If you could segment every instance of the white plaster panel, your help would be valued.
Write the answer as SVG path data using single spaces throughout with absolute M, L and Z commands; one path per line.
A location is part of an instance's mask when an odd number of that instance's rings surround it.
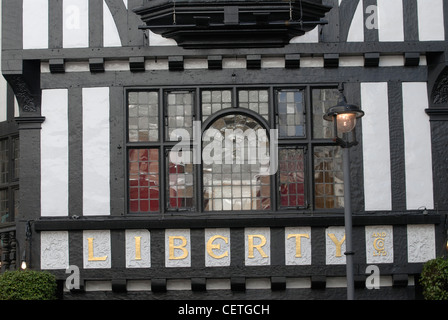
M 394 252 L 393 241 L 393 226 L 365 226 L 366 252 L 366 262 L 370 264 L 393 263 Z
M 422 207 L 429 209 L 434 209 L 433 184 L 432 159 L 431 131 L 429 118 L 425 111 L 428 107 L 428 101 L 427 84 L 422 82 L 416 83 L 403 83 L 403 117 L 405 148 L 406 197 L 407 205 L 408 210 L 418 209 Z
M 127 280 L 127 288 L 126 286 L 127 291 L 151 291 L 151 281 L 149 280 Z
M 283 57 L 263 57 L 261 60 L 261 67 L 264 68 L 285 68 L 285 58 Z
M 364 67 L 364 57 L 362 56 L 341 56 L 339 59 L 339 67 Z
M 158 59 L 146 59 L 145 62 L 145 70 L 169 70 L 169 68 L 168 59 L 162 59 L 156 58 Z
M 344 254 L 346 250 L 346 241 L 344 240 L 345 234 L 345 227 L 330 227 L 326 229 L 326 265 L 338 265 L 346 263 L 346 258 Z M 332 239 L 332 234 L 338 243 L 342 243 L 340 246 L 340 254 L 337 250 L 337 246 Z
M 190 229 L 166 229 L 165 232 L 165 267 L 191 267 L 191 244 Z M 170 237 L 172 241 L 173 248 L 170 256 Z
M 122 46 L 122 45 L 118 31 L 115 22 L 108 6 L 105 0 L 103 0 L 103 43 L 104 47 L 118 47 Z
M 391 191 L 390 147 L 389 126 L 389 117 L 388 88 L 387 83 L 361 83 L 361 92 L 362 108 L 366 115 L 362 120 L 363 134 L 362 138 L 363 156 L 365 207 L 365 211 L 388 210 L 392 210 Z
M 83 88 L 82 92 L 83 110 L 83 215 L 110 215 L 110 210 L 110 122 L 110 111 L 109 88 Z
M 394 41 L 404 41 L 404 27 L 403 4 L 403 0 L 377 0 L 378 10 L 378 25 L 379 41 L 385 41 L 383 42 Z
M 407 228 L 408 262 L 411 263 L 423 263 L 436 258 L 435 237 L 435 229 L 434 225 L 408 225 Z
M 300 67 L 306 68 L 307 67 L 312 67 L 323 68 L 324 66 L 324 61 L 323 57 L 304 57 L 300 59 Z
M 208 69 L 208 63 L 207 59 L 185 59 L 184 62 L 184 67 L 186 70 L 191 69 Z
M 290 43 L 318 43 L 319 41 L 319 28 L 318 26 L 313 29 L 305 33 L 304 35 L 292 38 L 290 41 Z
M 48 14 L 48 9 L 49 7 L 48 0 L 23 0 L 23 49 L 44 49 L 48 48 L 49 21 Z
M 89 47 L 89 9 L 88 0 L 63 0 L 63 48 L 70 48 Z
M 149 30 L 148 32 L 149 34 L 149 45 L 152 46 L 177 46 L 177 42 L 175 40 L 171 39 L 165 38 L 157 34 L 156 34 Z
M 187 291 L 191 290 L 191 279 L 167 279 L 166 285 L 166 289 L 169 291 Z
M 311 227 L 286 227 L 285 230 L 285 265 L 311 265 L 312 260 L 311 237 Z M 298 245 L 298 241 L 300 241 L 300 249 Z
M 83 233 L 83 264 L 84 268 L 88 269 L 107 268 L 111 268 L 111 239 L 110 230 L 84 230 Z M 89 258 L 89 238 L 92 238 L 93 248 L 90 259 Z M 101 258 L 103 260 L 93 261 L 97 258 Z
M 445 41 L 444 13 L 444 5 L 443 0 L 417 0 L 418 14 L 418 19 L 419 41 Z
M 42 91 L 42 101 L 41 105 L 42 115 L 46 117 L 46 121 L 42 124 L 41 137 L 41 216 L 68 216 L 68 91 L 65 89 L 51 89 Z
M 151 268 L 151 251 L 150 232 L 147 230 L 126 230 L 125 233 L 126 257 L 126 268 Z M 140 243 L 140 248 L 138 248 L 138 243 Z
M 231 259 L 230 242 L 231 244 L 230 233 L 230 229 L 224 228 L 219 228 L 215 229 L 205 229 L 205 242 L 206 246 L 205 251 L 205 267 L 221 267 L 230 266 Z M 215 257 L 214 257 L 208 253 L 208 250 L 211 250 Z M 208 248 L 209 242 L 211 240 L 210 244 L 214 248 Z M 210 239 L 215 236 L 219 236 L 214 239 Z
M 240 58 L 234 57 L 236 58 L 223 58 L 222 63 L 222 65 L 223 69 L 232 68 L 243 68 L 245 69 L 247 65 L 246 59 L 244 58 Z
M 110 61 L 105 61 L 104 66 L 105 71 L 130 71 L 129 61 L 119 60 L 108 60 Z
M 41 269 L 48 270 L 67 269 L 69 265 L 69 236 L 67 231 L 42 231 L 41 234 Z
M 229 279 L 206 279 L 206 289 L 209 290 L 230 290 L 231 288 L 231 280 Z
M 352 21 L 347 38 L 347 42 L 363 42 L 364 40 L 364 28 L 365 30 L 364 23 L 363 0 L 359 1 L 359 2 Z
M 385 56 L 380 56 L 379 65 L 379 67 L 393 67 L 400 66 L 400 67 L 405 65 L 405 60 L 403 55 L 383 55 Z
M 102 280 L 97 281 L 93 280 L 90 280 L 85 282 L 85 289 L 87 292 L 104 291 L 112 291 L 112 282 L 110 281 L 100 281 Z
M 271 279 L 269 278 L 247 278 L 246 281 L 246 289 L 249 290 L 270 290 L 271 288 Z
M 249 266 L 270 265 L 270 228 L 245 228 L 245 265 Z M 252 236 L 253 241 L 253 257 L 250 256 L 250 243 L 249 238 Z

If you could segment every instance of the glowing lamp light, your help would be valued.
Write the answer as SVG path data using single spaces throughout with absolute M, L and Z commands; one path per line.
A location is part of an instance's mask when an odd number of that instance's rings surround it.
M 325 120 L 330 121 L 334 123 L 334 134 L 335 140 L 340 146 L 344 148 L 348 148 L 357 145 L 356 134 L 355 129 L 358 121 L 356 120 L 364 116 L 364 112 L 356 105 L 348 104 L 344 95 L 342 85 L 340 89 L 339 88 L 340 94 L 339 101 L 337 105 L 329 108 L 324 117 Z

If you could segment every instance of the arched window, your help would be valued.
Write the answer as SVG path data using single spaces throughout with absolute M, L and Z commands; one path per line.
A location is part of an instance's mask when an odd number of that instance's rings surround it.
M 216 118 L 205 131 L 203 137 L 202 163 L 203 179 L 203 205 L 204 211 L 232 211 L 255 210 L 271 210 L 271 189 L 270 176 L 266 173 L 269 166 L 269 142 L 268 135 L 264 127 L 253 117 L 244 113 L 227 113 Z

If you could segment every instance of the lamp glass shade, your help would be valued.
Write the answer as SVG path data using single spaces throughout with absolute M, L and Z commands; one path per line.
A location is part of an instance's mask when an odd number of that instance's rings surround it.
M 338 114 L 336 117 L 338 131 L 342 133 L 347 133 L 351 132 L 355 128 L 357 121 L 357 117 L 355 113 L 341 113 L 343 114 Z

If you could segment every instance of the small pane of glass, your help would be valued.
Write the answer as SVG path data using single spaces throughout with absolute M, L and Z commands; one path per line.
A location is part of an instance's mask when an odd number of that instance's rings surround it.
M 201 99 L 202 113 L 202 121 L 204 121 L 211 115 L 221 110 L 233 107 L 232 106 L 232 94 L 231 90 L 205 90 L 201 92 L 202 101 Z
M 9 204 L 8 189 L 4 189 L 0 190 L 0 221 L 1 223 L 8 222 L 10 221 Z
M 143 91 L 139 92 L 129 92 L 128 100 L 128 138 L 130 142 L 154 142 L 159 140 L 159 101 L 157 92 L 152 92 Z
M 13 137 L 12 143 L 13 141 L 13 153 L 14 151 L 13 157 L 14 175 L 13 179 L 19 179 L 20 168 L 19 163 L 20 165 L 20 146 L 19 141 L 20 141 L 18 137 L 14 138 Z
M 169 196 L 168 205 L 168 210 L 183 210 L 192 209 L 194 206 L 194 171 L 192 161 L 192 151 L 181 151 L 179 154 L 169 153 L 168 166 Z
M 314 138 L 319 139 L 329 139 L 333 138 L 334 134 L 334 126 L 332 122 L 323 120 L 323 116 L 327 111 L 331 107 L 337 105 L 338 101 L 339 93 L 338 89 L 312 89 L 312 98 L 313 120 L 313 134 Z
M 278 119 L 279 137 L 305 137 L 305 125 L 304 96 L 302 90 L 280 90 L 277 94 Z
M 269 119 L 269 90 L 240 90 L 238 93 L 238 99 L 239 107 L 249 109 L 257 113 L 268 121 Z
M 344 191 L 343 168 L 341 147 L 332 146 L 314 147 L 314 172 L 315 208 L 318 209 L 336 209 L 344 207 Z
M 177 135 L 172 135 L 173 131 L 177 129 L 185 129 L 192 139 L 193 131 L 192 132 L 193 124 L 193 108 L 194 98 L 193 92 L 187 92 L 183 91 L 181 92 L 169 92 L 167 95 L 167 102 L 166 100 L 167 110 L 166 139 L 170 141 L 178 141 L 179 139 Z
M 160 207 L 159 204 L 159 149 L 129 149 L 129 208 L 131 213 L 141 213 L 158 212 Z
M 0 140 L 0 183 L 6 183 L 8 182 L 9 168 L 9 154 L 8 139 L 4 139 Z
M 17 189 L 13 189 L 13 193 L 14 209 L 14 215 L 12 218 L 12 220 L 15 220 L 15 217 L 18 217 L 19 213 L 20 203 L 20 193 L 18 187 Z
M 296 149 L 290 148 L 288 149 L 283 149 L 279 150 L 279 167 L 280 199 L 280 208 L 288 208 L 305 207 L 305 176 L 304 153 L 304 149 Z

